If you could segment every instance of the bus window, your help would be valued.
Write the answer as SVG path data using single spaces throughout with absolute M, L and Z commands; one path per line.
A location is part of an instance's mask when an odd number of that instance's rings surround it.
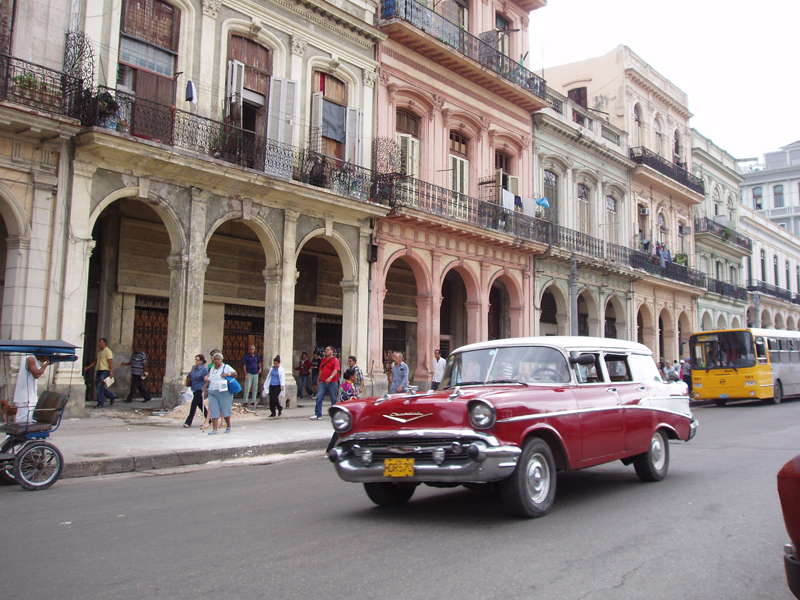
M 781 361 L 779 349 L 778 340 L 774 338 L 768 338 L 768 344 L 770 360 L 773 363 L 780 363 Z
M 765 343 L 763 337 L 757 337 L 755 341 L 756 350 L 756 354 L 758 359 L 758 364 L 765 364 L 768 362 L 767 357 L 767 353 Z
M 721 331 L 716 333 L 704 334 L 695 334 L 690 337 L 691 354 L 694 368 L 709 370 L 717 368 L 746 368 L 755 366 L 756 358 L 753 352 L 751 333 L 746 331 Z
M 800 362 L 800 341 L 796 340 L 790 340 L 789 345 L 790 343 L 790 360 L 792 363 L 796 363 Z

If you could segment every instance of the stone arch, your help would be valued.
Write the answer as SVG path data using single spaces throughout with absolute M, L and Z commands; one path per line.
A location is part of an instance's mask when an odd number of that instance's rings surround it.
M 511 337 L 522 337 L 523 329 L 524 303 L 523 291 L 517 279 L 508 274 L 505 270 L 498 270 L 490 280 L 488 287 L 487 294 L 490 292 L 495 282 L 499 281 L 503 283 L 508 294 L 509 300 L 510 334 Z
M 785 319 L 783 313 L 777 311 L 774 318 L 774 326 L 776 329 L 783 330 L 785 329 Z
M 726 316 L 724 313 L 720 313 L 717 319 L 717 329 L 727 329 L 728 327 L 727 323 Z
M 90 214 L 87 231 L 91 232 L 102 212 L 115 201 L 127 198 L 141 201 L 152 207 L 161 218 L 169 234 L 173 254 L 186 254 L 188 247 L 188 242 L 185 231 L 180 222 L 180 218 L 174 208 L 160 195 L 150 192 L 146 198 L 140 196 L 141 188 L 137 186 L 119 189 L 109 194 L 99 202 Z
M 614 327 L 614 338 L 619 339 L 628 339 L 627 315 L 625 311 L 625 304 L 619 296 L 612 295 L 607 298 L 606 303 L 605 314 L 606 326 L 603 331 L 604 337 L 613 337 L 606 334 L 611 333 L 611 326 L 609 318 L 609 309 L 613 309 Z
M 792 315 L 788 315 L 786 318 L 786 329 L 790 331 L 792 331 L 796 330 L 796 324 L 795 317 Z
M 765 308 L 761 312 L 760 323 L 762 328 L 773 328 L 774 326 L 772 315 L 769 309 Z
M 262 27 L 253 35 L 252 30 L 253 23 L 251 19 L 229 18 L 221 22 L 220 39 L 224 45 L 220 52 L 220 78 L 218 84 L 221 90 L 226 90 L 227 64 L 228 57 L 227 52 L 228 37 L 231 33 L 240 34 L 271 50 L 273 54 L 272 64 L 273 76 L 281 78 L 285 77 L 285 68 L 287 52 L 287 48 L 278 36 L 274 35 L 269 28 Z
M 446 276 L 449 271 L 454 270 L 462 277 L 466 288 L 468 303 L 479 303 L 481 298 L 479 279 L 472 269 L 458 260 L 454 260 L 442 270 L 440 277 L 439 285 L 442 285 Z
M 645 345 L 656 353 L 656 331 L 654 319 L 651 309 L 646 303 L 642 303 L 637 307 L 636 336 L 636 341 Z
M 519 156 L 521 153 L 524 147 L 522 140 L 517 136 L 507 132 L 499 131 L 495 131 L 491 146 L 492 150 L 503 150 L 514 156 Z
M 406 249 L 402 248 L 387 257 L 382 270 L 384 281 L 389 269 L 396 260 L 403 259 L 409 266 L 414 274 L 417 287 L 417 295 L 430 295 L 432 288 L 432 279 L 428 267 L 421 257 L 415 252 L 408 253 Z
M 249 219 L 243 219 L 243 211 L 239 210 L 226 212 L 217 218 L 207 229 L 204 239 L 204 247 L 208 248 L 208 244 L 217 229 L 223 224 L 230 221 L 240 221 L 250 227 L 259 239 L 266 256 L 267 264 L 267 268 L 274 268 L 281 264 L 282 253 L 280 244 L 275 234 L 269 225 L 264 219 L 257 215 L 251 214 Z
M 585 287 L 578 292 L 578 331 L 579 335 L 586 335 L 594 337 L 601 337 L 601 328 L 599 304 L 596 296 L 589 287 Z M 585 312 L 582 311 L 585 306 Z
M 558 280 L 552 280 L 544 286 L 538 298 L 539 315 L 538 332 L 539 335 L 553 334 L 562 335 L 568 335 L 569 331 L 569 307 L 568 296 L 559 284 Z M 551 299 L 544 300 L 547 294 L 551 295 L 554 306 L 549 306 Z
M 295 258 L 306 242 L 315 237 L 322 237 L 333 246 L 342 263 L 343 277 L 344 281 L 352 281 L 358 274 L 358 262 L 351 248 L 343 236 L 334 229 L 328 233 L 325 228 L 319 228 L 309 232 L 303 239 L 298 241 L 295 251 Z
M 693 332 L 693 330 L 690 318 L 688 314 L 685 310 L 681 310 L 679 314 L 677 323 L 678 325 L 678 348 L 679 358 L 685 354 L 688 356 L 689 352 L 688 347 L 689 338 Z
M 705 331 L 712 330 L 714 326 L 712 316 L 710 311 L 704 311 L 701 320 L 701 329 Z
M 26 212 L 21 203 L 9 186 L 0 181 L 0 213 L 6 225 L 9 236 L 22 237 L 30 237 L 30 232 L 29 220 Z
M 659 311 L 657 324 L 658 330 L 658 351 L 659 357 L 671 362 L 676 358 L 675 354 L 676 350 L 676 331 L 675 324 L 671 310 L 668 307 L 664 307 Z
M 731 329 L 737 329 L 742 328 L 742 325 L 740 320 L 738 316 L 734 316 L 731 320 Z

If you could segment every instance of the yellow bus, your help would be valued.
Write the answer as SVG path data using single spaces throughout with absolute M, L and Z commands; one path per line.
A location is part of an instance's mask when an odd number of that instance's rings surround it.
M 800 395 L 800 332 L 752 328 L 709 331 L 694 334 L 690 338 L 690 354 L 692 366 L 692 397 L 697 400 L 712 400 L 719 406 L 724 406 L 729 400 L 751 400 L 758 399 L 770 404 L 779 404 L 784 396 Z

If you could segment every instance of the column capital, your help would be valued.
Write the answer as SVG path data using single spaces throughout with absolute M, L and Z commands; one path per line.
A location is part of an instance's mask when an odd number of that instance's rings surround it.
M 30 237 L 24 236 L 8 236 L 6 242 L 8 250 L 28 249 L 30 246 Z M 91 240 L 92 244 L 92 247 L 94 247 L 94 240 Z
M 200 188 L 195 187 L 191 187 L 191 198 L 193 202 L 197 202 L 205 204 L 209 204 L 208 203 L 211 197 L 211 193 L 207 191 Z
M 216 19 L 217 16 L 222 4 L 222 0 L 202 0 L 202 7 L 203 15 Z
M 188 263 L 188 256 L 184 254 L 172 254 L 167 257 L 167 263 L 171 271 L 185 268 Z M 209 259 L 205 256 L 202 262 L 205 268 L 209 263 Z
M 72 166 L 73 172 L 76 177 L 86 178 L 87 179 L 92 177 L 98 168 L 96 164 L 87 163 L 75 160 L 76 161 L 72 161 Z
M 299 211 L 294 210 L 290 209 L 284 209 L 284 216 L 285 222 L 289 222 L 296 223 L 297 220 L 300 214 Z
M 352 278 L 354 279 L 340 281 L 340 285 L 343 294 L 357 294 L 358 292 L 359 282 L 358 278 Z

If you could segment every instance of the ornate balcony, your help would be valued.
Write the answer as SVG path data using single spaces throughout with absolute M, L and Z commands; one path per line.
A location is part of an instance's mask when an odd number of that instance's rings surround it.
M 0 99 L 22 105 L 26 108 L 76 119 L 80 118 L 82 102 L 82 82 L 78 79 L 55 70 L 10 56 L 0 54 Z
M 377 175 L 375 200 L 396 209 L 406 207 L 413 208 L 448 220 L 452 220 L 509 235 L 530 242 L 549 244 L 551 224 L 547 221 L 515 211 L 506 210 L 500 205 L 488 202 L 413 178 L 395 174 Z
M 546 84 L 543 79 L 501 52 L 495 45 L 471 34 L 433 10 L 415 0 L 383 0 L 380 28 L 402 44 L 448 69 L 474 81 L 480 85 L 530 111 L 538 110 L 548 105 Z
M 631 266 L 638 269 L 643 269 L 648 273 L 696 287 L 703 288 L 707 288 L 706 275 L 701 272 L 673 262 L 664 262 L 663 267 L 659 258 L 650 254 L 638 251 L 630 250 L 630 257 Z
M 722 239 L 738 246 L 745 250 L 749 253 L 752 252 L 752 239 L 739 233 L 712 220 L 707 217 L 695 218 L 695 234 L 710 233 Z
M 748 283 L 747 290 L 751 292 L 757 292 L 789 302 L 792 302 L 793 298 L 791 293 L 789 290 L 778 287 L 759 280 L 750 280 Z
M 747 290 L 744 288 L 736 285 L 711 278 L 708 278 L 708 283 L 707 288 L 709 292 L 732 298 L 736 300 L 747 301 Z
M 665 159 L 654 152 L 644 147 L 635 147 L 630 149 L 630 155 L 632 160 L 638 164 L 647 166 L 695 192 L 702 195 L 705 194 L 703 181 L 699 178 L 693 175 L 680 166 Z
M 100 87 L 89 103 L 83 117 L 83 126 L 94 126 L 195 153 L 259 172 L 274 178 L 299 182 L 326 189 L 339 195 L 363 202 L 373 201 L 373 171 L 315 152 L 301 149 L 269 140 L 252 132 L 147 100 L 106 87 Z

